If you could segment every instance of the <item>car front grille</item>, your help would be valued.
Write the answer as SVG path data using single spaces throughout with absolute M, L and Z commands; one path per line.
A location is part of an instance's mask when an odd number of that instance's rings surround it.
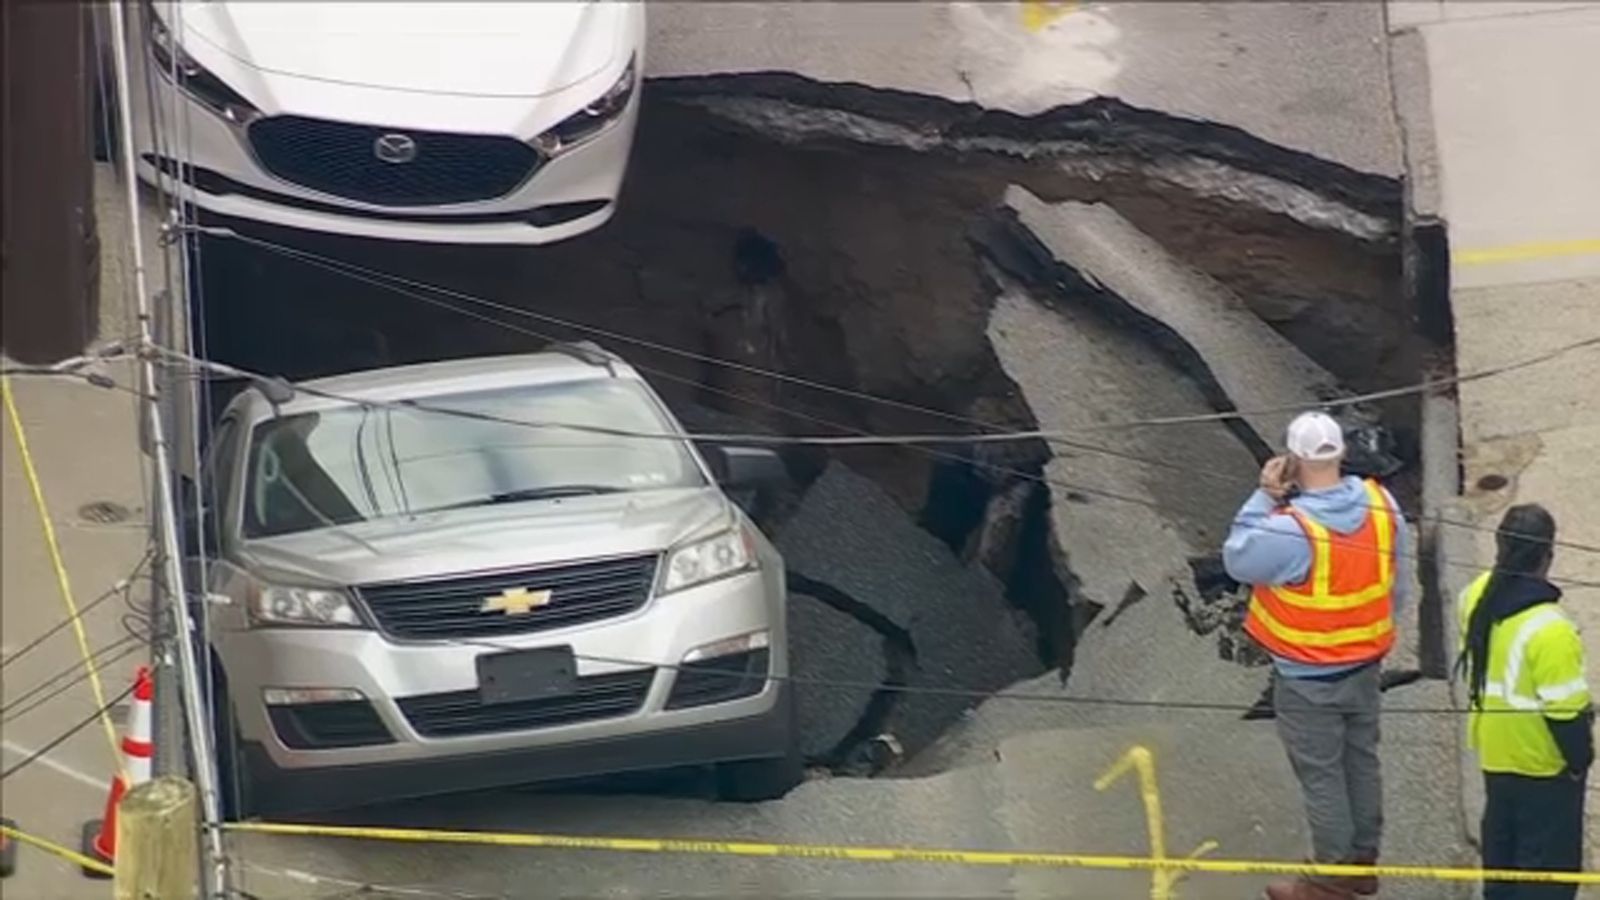
M 512 137 L 403 130 L 293 116 L 275 116 L 257 120 L 248 127 L 249 141 L 260 164 L 276 177 L 312 190 L 355 201 L 383 206 L 428 206 L 478 202 L 507 196 L 541 165 L 542 156 L 527 144 Z M 406 161 L 387 161 L 379 155 L 379 143 L 387 141 L 414 154 Z
M 624 716 L 640 710 L 654 678 L 655 670 L 650 668 L 577 678 L 573 691 L 565 695 L 489 705 L 482 704 L 477 690 L 421 695 L 397 699 L 400 709 L 415 730 L 425 737 L 447 737 L 542 728 Z
M 658 562 L 655 554 L 611 560 L 427 581 L 369 585 L 358 588 L 358 593 L 385 632 L 398 637 L 425 639 L 498 636 L 536 632 L 620 616 L 641 608 L 648 598 Z M 489 600 L 520 591 L 534 593 L 549 591 L 547 604 L 523 611 L 512 603 L 508 609 L 490 604 Z

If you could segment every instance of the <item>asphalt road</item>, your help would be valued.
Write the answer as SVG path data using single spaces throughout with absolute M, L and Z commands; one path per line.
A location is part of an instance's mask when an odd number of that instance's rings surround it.
M 1335 2 L 1199 3 L 957 2 L 789 2 L 660 3 L 651 5 L 650 67 L 658 77 L 772 71 L 796 72 L 824 82 L 848 82 L 949 98 L 1029 114 L 1103 95 L 1169 114 L 1239 127 L 1269 141 L 1366 172 L 1397 176 L 1402 165 L 1385 61 L 1383 4 Z

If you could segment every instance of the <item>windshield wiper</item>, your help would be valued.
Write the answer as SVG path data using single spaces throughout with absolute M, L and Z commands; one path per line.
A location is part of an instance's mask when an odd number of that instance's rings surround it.
M 605 494 L 621 492 L 622 488 L 603 485 L 572 484 L 522 489 L 494 494 L 486 498 L 488 503 L 507 503 L 534 500 Z
M 436 511 L 549 499 L 607 494 L 622 492 L 623 488 L 601 485 L 572 484 L 522 489 L 497 493 L 475 499 L 433 508 L 428 511 Z

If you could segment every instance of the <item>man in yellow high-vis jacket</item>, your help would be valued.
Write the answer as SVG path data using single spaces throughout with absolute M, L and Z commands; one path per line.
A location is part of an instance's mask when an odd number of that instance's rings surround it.
M 1487 801 L 1483 821 L 1482 852 L 1484 868 L 1577 871 L 1583 868 L 1584 797 L 1587 773 L 1594 759 L 1593 717 L 1582 644 L 1577 629 L 1557 605 L 1562 592 L 1546 578 L 1552 559 L 1555 530 L 1553 518 L 1540 506 L 1529 504 L 1508 509 L 1497 531 L 1497 555 L 1494 568 L 1471 583 L 1461 597 L 1462 651 L 1457 665 L 1470 690 L 1469 743 L 1477 753 L 1485 776 Z M 1576 895 L 1575 885 L 1486 883 L 1484 900 L 1566 900 Z

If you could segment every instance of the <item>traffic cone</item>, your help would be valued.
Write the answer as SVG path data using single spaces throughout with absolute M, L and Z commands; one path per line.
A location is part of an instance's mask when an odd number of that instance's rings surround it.
M 148 667 L 141 666 L 137 671 L 127 730 L 121 742 L 123 766 L 113 777 L 103 819 L 86 822 L 83 827 L 81 850 L 85 855 L 114 866 L 118 807 L 123 796 L 132 787 L 150 780 L 154 747 L 151 739 L 153 684 Z M 106 878 L 106 874 L 83 867 L 84 875 L 93 878 Z

